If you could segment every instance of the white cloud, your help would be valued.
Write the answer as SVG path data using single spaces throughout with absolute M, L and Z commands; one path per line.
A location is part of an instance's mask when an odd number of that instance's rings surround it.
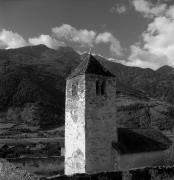
M 127 10 L 126 6 L 118 4 L 117 4 L 111 8 L 110 11 L 112 13 L 114 13 L 123 14 L 127 12 Z
M 167 6 L 168 5 L 164 3 L 162 4 L 159 3 L 157 4 L 156 5 L 149 1 L 145 0 L 133 0 L 132 3 L 133 7 L 134 5 L 135 10 L 143 14 L 145 16 L 143 17 L 153 18 L 154 16 L 158 16 L 164 14 L 166 10 Z
M 174 66 L 174 37 L 173 39 L 174 31 L 174 19 L 172 19 L 165 17 L 156 17 L 153 22 L 148 25 L 147 31 L 143 33 L 144 46 L 144 50 L 145 49 L 151 53 L 155 54 L 156 55 L 166 56 L 168 60 L 167 64 Z
M 168 19 L 170 18 L 162 17 L 156 17 L 153 22 L 149 24 L 147 29 L 143 34 L 143 39 L 145 43 L 145 45 L 144 47 L 152 52 L 156 52 L 157 49 L 158 53 L 160 49 L 165 50 L 169 49 L 167 48 L 174 45 L 174 41 L 173 37 L 174 33 L 174 20 Z
M 167 57 L 165 55 L 161 55 L 155 54 L 152 53 L 147 50 L 143 49 L 136 45 L 132 45 L 131 48 L 131 54 L 128 59 L 130 61 L 125 61 L 124 64 L 126 65 L 139 67 L 148 68 L 156 69 L 161 66 L 166 65 L 167 61 Z
M 144 11 L 139 6 L 139 11 L 140 11 L 147 15 L 149 14 L 153 15 L 153 17 L 146 30 L 142 34 L 142 41 L 138 43 L 140 44 L 138 45 L 132 45 L 130 49 L 131 49 L 131 53 L 129 57 L 129 62 L 127 62 L 128 64 L 133 65 L 144 67 L 150 67 L 154 69 L 156 69 L 162 66 L 168 64 L 166 65 L 174 66 L 174 37 L 173 39 L 174 31 L 174 6 L 168 6 L 168 7 L 163 4 L 158 4 L 155 6 L 154 4 L 152 8 L 152 4 L 144 0 L 137 0 L 140 2 L 140 1 L 145 2 L 146 6 L 145 5 Z M 158 10 L 158 12 L 157 9 L 163 9 L 163 13 L 161 14 L 162 11 Z M 157 10 L 155 12 L 154 9 L 156 9 Z M 159 7 L 163 7 L 164 8 L 159 8 Z
M 65 43 L 57 40 L 48 35 L 41 35 L 38 37 L 29 38 L 29 40 L 28 40 L 31 45 L 36 45 L 43 44 L 50 48 L 55 49 L 56 49 L 60 46 L 65 46 Z
M 11 48 L 17 48 L 22 47 L 27 45 L 27 43 L 22 36 L 21 36 L 17 33 L 3 29 L 4 30 L 0 31 L 0 48 L 10 49 Z
M 61 25 L 63 26 L 53 28 L 52 31 L 55 36 L 58 40 L 69 41 L 75 43 L 77 43 L 84 47 L 89 46 L 87 47 L 92 47 L 96 36 L 96 32 L 92 30 L 82 29 L 78 30 L 74 27 L 70 25 L 66 24 Z
M 110 50 L 113 56 L 118 56 L 116 55 L 121 56 L 124 54 L 122 52 L 123 50 L 120 44 L 119 40 L 118 40 L 109 32 L 103 32 L 105 33 L 101 33 L 97 35 L 96 40 L 95 39 L 96 44 L 103 43 L 109 43 L 110 45 Z
M 78 30 L 74 27 L 70 25 L 66 24 L 61 25 L 63 26 L 53 28 L 52 31 L 54 35 L 55 38 L 61 41 L 65 41 L 74 43 L 78 44 L 83 47 L 92 47 L 96 44 L 104 43 L 105 44 L 110 44 L 110 52 L 111 52 L 113 56 L 119 55 L 120 57 L 122 54 L 122 48 L 119 41 L 114 35 L 109 32 L 98 33 L 92 30 L 82 29 Z
M 173 5 L 169 7 L 166 13 L 166 16 L 169 18 L 174 19 L 174 5 Z
M 75 47 L 77 51 L 83 49 L 99 45 L 100 44 L 104 44 L 109 45 L 109 49 L 113 57 L 114 56 L 122 56 L 122 51 L 123 51 L 119 41 L 112 33 L 108 32 L 99 33 L 93 30 L 81 29 L 79 29 L 79 30 L 72 26 L 67 24 L 64 24 L 58 27 L 52 28 L 52 32 L 50 35 L 42 34 L 36 37 L 31 37 L 26 41 L 23 37 L 18 34 L 11 31 L 5 30 L 0 31 L 0 48 L 5 48 L 7 49 L 12 48 L 16 48 L 25 46 L 30 45 L 36 45 L 43 44 L 50 48 L 55 49 L 56 49 L 60 46 L 66 46 L 66 45 L 70 46 Z

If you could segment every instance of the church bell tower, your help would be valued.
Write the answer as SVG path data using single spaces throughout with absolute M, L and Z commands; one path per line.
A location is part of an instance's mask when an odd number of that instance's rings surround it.
M 116 117 L 115 97 L 116 93 L 116 83 L 114 75 L 104 68 L 96 58 L 90 54 L 88 54 L 77 68 L 73 72 L 67 79 L 66 84 L 65 126 L 65 175 L 72 175 L 78 173 L 87 173 L 89 174 L 106 171 L 115 171 L 115 159 L 116 159 L 114 151 L 112 147 L 112 142 L 117 140 Z

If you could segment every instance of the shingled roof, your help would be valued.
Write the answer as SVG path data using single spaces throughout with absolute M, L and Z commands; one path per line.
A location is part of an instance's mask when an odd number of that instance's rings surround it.
M 128 154 L 146 152 L 159 151 L 164 150 L 169 148 L 171 144 L 171 141 L 164 135 L 159 131 L 152 129 L 134 129 L 122 128 L 118 128 L 118 142 L 113 142 L 112 145 L 120 154 Z
M 86 55 L 80 64 L 68 77 L 68 79 L 70 79 L 79 75 L 88 74 L 93 74 L 111 77 L 115 77 L 112 73 L 107 70 L 106 69 L 106 68 L 102 66 L 98 60 L 91 54 L 87 54 L 89 55 Z

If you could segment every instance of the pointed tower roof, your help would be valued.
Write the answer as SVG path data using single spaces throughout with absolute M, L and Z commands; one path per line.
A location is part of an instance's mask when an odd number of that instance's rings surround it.
M 68 79 L 70 79 L 79 75 L 88 74 L 93 74 L 105 76 L 110 77 L 115 77 L 115 75 L 114 75 L 110 72 L 104 67 L 101 64 L 91 53 L 89 53 L 77 67 L 68 77 Z

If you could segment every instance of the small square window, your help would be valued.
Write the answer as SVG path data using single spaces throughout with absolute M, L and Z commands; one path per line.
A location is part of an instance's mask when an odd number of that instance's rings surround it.
M 77 96 L 78 92 L 78 82 L 73 82 L 72 87 L 72 96 Z

